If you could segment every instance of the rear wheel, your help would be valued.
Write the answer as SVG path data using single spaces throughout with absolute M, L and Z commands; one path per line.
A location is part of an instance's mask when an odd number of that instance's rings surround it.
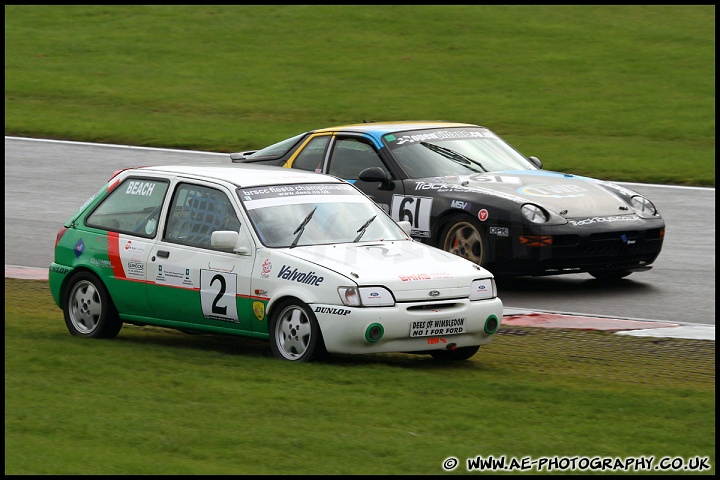
M 274 356 L 281 359 L 300 362 L 308 362 L 324 357 L 326 352 L 320 329 L 315 315 L 307 305 L 297 300 L 292 300 L 277 306 L 271 316 L 269 325 L 271 350 Z
M 466 360 L 470 358 L 477 353 L 480 347 L 478 346 L 471 346 L 467 347 L 462 347 L 451 350 L 447 349 L 443 350 L 438 350 L 430 352 L 431 356 L 436 360 L 451 361 L 459 361 Z
M 459 215 L 451 218 L 447 223 L 441 235 L 440 248 L 446 251 L 467 259 L 479 265 L 481 265 L 488 260 L 487 257 L 484 239 L 482 234 L 483 229 L 479 221 L 468 215 Z
M 93 274 L 86 272 L 82 272 L 77 274 L 70 279 L 63 304 L 63 311 L 67 329 L 74 336 L 82 336 L 92 338 L 115 338 L 122 327 L 122 322 L 114 305 L 106 289 L 100 280 Z

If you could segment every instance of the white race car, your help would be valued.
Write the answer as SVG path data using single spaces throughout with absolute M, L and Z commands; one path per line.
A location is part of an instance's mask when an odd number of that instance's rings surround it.
M 467 260 L 410 239 L 408 222 L 397 224 L 379 207 L 350 183 L 328 175 L 264 166 L 208 165 L 147 167 L 119 171 L 59 230 L 49 278 L 52 295 L 63 313 L 70 334 L 95 338 L 116 337 L 124 323 L 166 327 L 185 331 L 229 334 L 268 339 L 274 356 L 291 361 L 310 361 L 329 353 L 366 354 L 384 352 L 427 353 L 438 359 L 466 360 L 493 337 L 501 324 L 503 309 L 491 272 Z

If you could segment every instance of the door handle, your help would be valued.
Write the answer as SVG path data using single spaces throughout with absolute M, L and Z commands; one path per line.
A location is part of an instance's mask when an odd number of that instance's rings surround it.
M 158 257 L 167 258 L 169 257 L 169 251 L 159 250 L 158 249 L 157 254 Z

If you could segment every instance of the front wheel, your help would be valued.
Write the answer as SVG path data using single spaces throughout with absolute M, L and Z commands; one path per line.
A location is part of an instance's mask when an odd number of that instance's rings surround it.
M 450 361 L 459 361 L 466 360 L 470 358 L 477 353 L 480 347 L 478 346 L 470 346 L 468 347 L 462 347 L 451 350 L 447 349 L 443 350 L 438 350 L 430 352 L 430 354 L 433 358 L 437 360 Z
M 450 219 L 445 227 L 441 235 L 440 248 L 446 251 L 467 259 L 478 265 L 481 265 L 488 260 L 484 240 L 482 233 L 483 230 L 479 222 L 472 217 L 467 215 L 459 215 Z
M 310 308 L 302 302 L 294 300 L 277 306 L 271 316 L 269 325 L 271 350 L 274 356 L 281 359 L 300 362 L 309 362 L 323 357 L 326 352 L 320 329 L 316 317 Z
M 102 282 L 93 275 L 87 272 L 80 272 L 70 279 L 63 304 L 63 310 L 66 326 L 71 335 L 92 338 L 115 338 L 122 327 L 122 322 L 110 297 Z

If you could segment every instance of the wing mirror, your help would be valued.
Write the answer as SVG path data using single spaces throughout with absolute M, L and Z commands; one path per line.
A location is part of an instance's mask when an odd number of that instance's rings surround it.
M 234 163 L 241 163 L 247 160 L 250 155 L 254 154 L 257 150 L 251 150 L 249 151 L 238 152 L 232 153 L 230 155 L 231 161 Z
M 241 255 L 250 255 L 250 249 L 245 236 L 241 236 L 237 231 L 214 231 L 211 236 L 211 247 L 224 250 L 230 250 Z
M 412 227 L 411 222 L 405 220 L 403 221 L 399 221 L 397 222 L 398 224 L 407 235 L 411 235 L 412 229 Z
M 534 156 L 527 157 L 531 163 L 539 169 L 541 169 L 543 168 L 543 164 L 538 158 Z
M 390 179 L 387 173 L 381 168 L 376 166 L 377 167 L 372 167 L 362 170 L 358 176 L 359 180 L 367 182 L 380 182 L 382 188 L 387 187 L 390 183 Z

